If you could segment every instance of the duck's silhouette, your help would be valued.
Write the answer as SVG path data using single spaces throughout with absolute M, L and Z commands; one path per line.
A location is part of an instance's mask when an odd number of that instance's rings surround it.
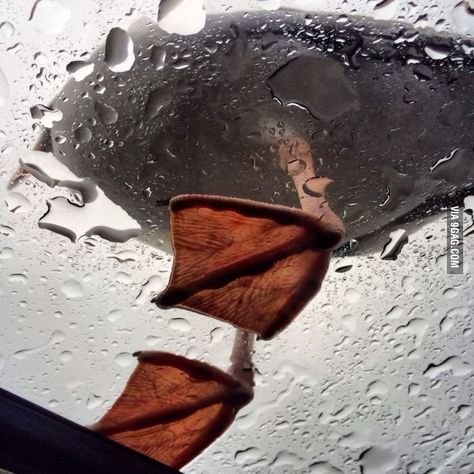
M 334 180 L 327 190 L 328 200 L 347 226 L 347 239 L 340 251 L 351 252 L 381 249 L 391 229 L 416 225 L 427 216 L 439 213 L 448 204 L 461 202 L 474 186 L 474 154 L 473 150 L 474 88 L 473 60 L 458 40 L 434 38 L 405 31 L 402 27 L 358 24 L 354 19 L 343 25 L 322 17 L 309 20 L 300 13 L 280 13 L 209 17 L 204 31 L 188 37 L 164 34 L 154 22 L 143 20 L 130 33 L 134 43 L 135 62 L 129 71 L 117 73 L 107 67 L 102 48 L 93 54 L 94 71 L 80 82 L 69 80 L 52 104 L 63 112 L 63 118 L 38 142 L 39 149 L 50 150 L 77 175 L 94 179 L 110 198 L 141 223 L 151 244 L 169 228 L 168 200 L 184 192 L 237 197 L 296 207 L 300 205 L 292 180 L 278 154 L 278 143 L 292 135 L 304 137 L 312 149 L 315 171 Z M 446 58 L 436 61 L 424 52 L 427 45 L 446 51 Z

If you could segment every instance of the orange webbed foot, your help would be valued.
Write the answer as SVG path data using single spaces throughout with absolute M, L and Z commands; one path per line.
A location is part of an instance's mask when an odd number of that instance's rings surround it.
M 190 461 L 207 447 L 228 428 L 233 421 L 239 409 L 252 399 L 252 389 L 222 371 L 202 362 L 163 352 L 140 352 L 138 356 L 138 365 L 128 381 L 124 390 L 113 406 L 94 426 L 94 430 L 116 441 L 168 465 L 179 469 Z
M 339 220 L 333 226 L 332 213 L 323 199 L 318 205 L 317 213 L 310 213 L 298 209 L 241 199 L 199 195 L 183 195 L 172 199 L 170 204 L 173 242 L 175 257 L 172 274 L 166 290 L 155 300 L 158 306 L 165 308 L 176 306 L 211 316 L 228 322 L 239 328 L 256 333 L 263 339 L 270 339 L 287 326 L 319 290 L 328 268 L 331 252 L 344 235 L 344 228 Z

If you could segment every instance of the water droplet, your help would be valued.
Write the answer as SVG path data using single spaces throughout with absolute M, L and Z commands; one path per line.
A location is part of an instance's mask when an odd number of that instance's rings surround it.
M 455 289 L 451 288 L 447 288 L 447 289 L 443 291 L 443 297 L 447 299 L 452 299 L 457 297 L 458 296 L 458 292 Z
M 375 6 L 373 11 L 373 15 L 374 19 L 379 20 L 389 20 L 393 18 L 397 13 L 399 4 L 398 0 L 380 0 Z
M 382 251 L 381 255 L 381 259 L 386 260 L 396 260 L 403 248 L 408 242 L 408 237 L 407 232 L 403 229 L 397 229 L 389 234 L 389 241 L 385 245 Z
M 6 52 L 7 50 L 11 55 L 16 54 L 23 48 L 23 44 L 19 42 L 17 42 L 11 46 L 6 48 Z
M 135 361 L 135 360 L 134 356 L 130 353 L 126 352 L 122 352 L 118 354 L 117 354 L 114 359 L 115 363 L 121 367 L 128 367 L 132 365 Z
M 145 340 L 146 345 L 151 347 L 155 346 L 160 343 L 161 339 L 157 336 L 147 336 Z
M 124 263 L 128 262 L 137 261 L 139 258 L 138 254 L 135 251 L 131 250 L 125 250 L 118 252 L 115 254 L 108 257 L 116 260 L 120 263 Z
M 0 70 L 0 107 L 7 105 L 9 98 L 9 88 L 8 81 L 5 75 L 1 69 Z
M 215 42 L 211 41 L 207 41 L 204 45 L 204 49 L 210 54 L 214 54 L 218 51 L 219 47 L 219 45 Z
M 116 27 L 110 30 L 106 40 L 104 61 L 111 70 L 115 72 L 124 72 L 130 70 L 135 61 L 134 46 L 133 42 L 127 32 L 120 28 Z
M 62 32 L 71 17 L 71 12 L 69 8 L 57 0 L 37 0 L 34 5 L 31 13 L 30 20 L 34 28 L 39 32 L 43 34 L 57 34 Z
M 31 116 L 34 120 L 38 120 L 44 127 L 48 128 L 52 128 L 54 123 L 62 120 L 63 116 L 63 112 L 60 110 L 47 107 L 41 104 L 39 104 L 30 108 L 30 112 Z
M 162 89 L 157 89 L 149 93 L 145 111 L 147 118 L 153 118 L 157 116 L 162 109 L 170 104 L 172 100 L 172 94 L 168 90 Z
M 470 374 L 473 370 L 473 366 L 467 362 L 463 361 L 460 357 L 456 356 L 451 356 L 446 359 L 442 362 L 438 364 L 429 364 L 427 368 L 423 374 L 430 379 L 433 379 L 444 373 L 452 373 L 453 376 L 459 377 L 463 377 Z
M 118 118 L 118 112 L 112 107 L 99 101 L 95 101 L 95 110 L 101 122 L 108 125 L 117 122 Z
M 372 443 L 367 439 L 367 434 L 358 431 L 354 431 L 342 437 L 339 442 L 340 446 L 347 447 L 353 449 L 359 449 L 367 446 Z
M 46 66 L 49 64 L 49 60 L 47 56 L 47 55 L 42 52 L 38 52 L 34 54 L 34 57 L 33 57 L 36 64 L 42 66 Z
M 14 28 L 13 24 L 7 21 L 3 21 L 5 22 L 0 23 L 0 35 L 4 38 L 11 38 L 15 32 L 15 28 Z
M 443 179 L 455 185 L 463 185 L 466 179 L 466 173 L 473 169 L 473 152 L 467 149 L 456 149 L 448 155 L 437 161 L 433 167 L 431 167 L 431 174 L 434 179 Z
M 12 273 L 14 274 L 10 274 L 8 278 L 8 281 L 12 283 L 21 283 L 26 285 L 28 281 L 28 277 L 25 274 L 21 273 Z
M 382 445 L 375 445 L 370 448 L 361 454 L 359 461 L 362 474 L 384 474 L 391 470 L 397 468 L 399 456 L 395 450 L 388 446 Z
M 2 235 L 8 237 L 12 237 L 15 235 L 15 231 L 11 227 L 4 225 L 0 225 L 0 235 Z
M 79 61 L 73 61 L 69 63 L 66 67 L 67 72 L 73 77 L 75 81 L 81 81 L 93 72 L 94 68 L 94 63 L 87 61 L 77 60 Z
M 415 186 L 415 179 L 410 175 L 399 172 L 393 168 L 389 167 L 384 167 L 382 171 L 382 180 L 387 186 L 387 199 L 381 205 L 382 208 L 387 211 L 394 211 L 406 198 L 412 194 Z
M 75 137 L 78 142 L 82 144 L 84 144 L 90 142 L 92 138 L 92 134 L 91 130 L 87 127 L 83 126 L 80 126 L 75 132 Z
M 424 64 L 415 64 L 413 68 L 413 72 L 416 78 L 421 81 L 428 81 L 432 79 L 433 77 L 433 73 L 430 67 Z
M 158 294 L 163 289 L 164 285 L 163 279 L 158 275 L 152 275 L 142 287 L 135 301 L 139 304 L 144 304 L 153 300 Z
M 454 9 L 452 14 L 454 22 L 457 28 L 457 32 L 460 34 L 465 34 L 470 36 L 474 35 L 474 14 L 470 13 L 470 8 L 468 2 L 464 1 L 460 1 Z
M 60 288 L 60 291 L 68 298 L 74 299 L 83 297 L 84 291 L 82 284 L 74 278 L 70 278 L 63 283 Z
M 342 265 L 335 268 L 335 272 L 340 273 L 345 273 L 351 270 L 353 266 L 354 265 L 350 264 L 348 265 Z
M 158 46 L 154 45 L 151 52 L 150 60 L 153 65 L 155 70 L 158 71 L 164 68 L 166 59 L 166 48 L 161 46 Z
M 83 236 L 98 235 L 110 241 L 123 242 L 141 233 L 141 226 L 120 207 L 108 199 L 102 191 L 98 189 L 98 195 L 96 199 L 80 207 L 63 197 L 57 197 L 48 202 L 49 212 L 38 221 L 39 228 L 47 229 L 65 236 L 74 242 Z
M 115 322 L 120 319 L 123 315 L 121 310 L 119 309 L 114 309 L 109 312 L 107 318 L 110 322 Z
M 190 323 L 187 319 L 183 318 L 173 318 L 169 320 L 168 325 L 170 329 L 182 332 L 186 332 L 191 331 L 192 327 Z
M 71 351 L 63 351 L 62 353 L 61 351 L 60 357 L 61 361 L 66 362 L 72 361 L 73 355 Z
M 386 315 L 387 318 L 390 319 L 397 319 L 401 317 L 403 313 L 403 309 L 400 306 L 396 305 L 390 309 Z
M 95 93 L 102 95 L 106 90 L 105 86 L 104 86 L 100 84 L 95 84 L 93 88 Z
M 168 33 L 174 33 L 182 35 L 189 35 L 198 33 L 205 26 L 206 16 L 203 0 L 162 0 L 159 5 L 158 14 L 158 26 Z
M 179 70 L 185 69 L 190 67 L 192 64 L 193 63 L 189 60 L 181 58 L 174 62 L 172 66 L 173 66 L 174 69 Z
M 444 317 L 440 322 L 439 326 L 442 333 L 446 333 L 450 331 L 454 328 L 457 317 L 460 320 L 467 317 L 469 313 L 468 307 L 456 307 L 448 311 Z
M 218 343 L 222 341 L 225 335 L 225 332 L 223 328 L 217 327 L 210 332 L 211 340 L 212 343 Z
M 440 46 L 431 45 L 427 45 L 424 49 L 427 55 L 433 59 L 436 60 L 441 60 L 446 58 L 449 56 L 450 52 L 448 49 Z
M 132 277 L 128 273 L 121 271 L 117 272 L 117 273 L 115 278 L 118 283 L 129 285 L 132 283 Z
M 388 392 L 388 387 L 386 383 L 381 380 L 378 380 L 371 382 L 368 386 L 366 393 L 368 397 L 378 396 L 382 396 L 387 394 Z
M 410 294 L 415 293 L 418 289 L 419 287 L 416 280 L 413 276 L 404 276 L 402 280 L 402 286 L 406 293 Z
M 49 339 L 46 343 L 39 346 L 33 348 L 20 350 L 15 352 L 13 356 L 18 359 L 23 359 L 29 356 L 48 348 L 49 347 L 59 343 L 65 339 L 65 334 L 59 330 L 55 330 L 51 335 Z
M 332 180 L 326 177 L 312 177 L 305 181 L 303 187 L 303 191 L 310 196 L 315 197 L 320 197 L 324 196 L 326 188 L 332 181 Z
M 301 468 L 304 461 L 304 459 L 298 455 L 292 452 L 286 450 L 278 452 L 275 458 L 270 464 L 271 471 L 273 471 L 280 467 L 282 468 L 288 466 L 293 470 L 298 470 L 298 468 Z
M 410 396 L 414 396 L 419 395 L 421 390 L 421 386 L 418 384 L 414 383 L 410 383 L 408 387 L 408 395 Z
M 413 335 L 415 340 L 415 348 L 420 346 L 427 331 L 429 327 L 429 323 L 425 319 L 421 318 L 414 318 L 409 321 L 406 325 L 400 326 L 396 329 L 395 334 L 406 334 Z
M 472 407 L 468 405 L 460 405 L 457 410 L 457 413 L 461 420 L 468 418 L 472 410 Z
M 314 463 L 309 466 L 310 471 L 310 474 L 343 474 L 343 471 L 340 470 L 334 467 L 334 466 L 327 462 L 317 462 L 315 463 Z
M 104 401 L 103 400 L 101 397 L 94 394 L 92 394 L 88 397 L 87 402 L 87 408 L 90 410 L 96 409 L 102 405 Z
M 245 449 L 236 451 L 234 458 L 235 462 L 239 465 L 247 465 L 254 462 L 262 456 L 262 452 L 258 448 L 254 447 L 250 447 Z
M 348 288 L 344 293 L 344 297 L 349 304 L 356 304 L 360 301 L 361 295 L 356 289 L 352 288 Z
M 9 192 L 6 196 L 5 200 L 8 210 L 13 213 L 27 213 L 31 212 L 33 208 L 31 203 L 24 195 L 18 192 Z

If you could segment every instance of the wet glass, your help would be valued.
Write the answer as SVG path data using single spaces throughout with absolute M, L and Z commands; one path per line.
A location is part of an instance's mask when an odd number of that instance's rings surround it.
M 471 473 L 474 465 L 473 263 L 474 111 L 474 5 L 470 2 L 406 2 L 401 0 L 326 2 L 260 0 L 236 2 L 193 1 L 96 1 L 40 0 L 32 3 L 2 0 L 0 23 L 0 151 L 1 155 L 0 286 L 2 324 L 0 351 L 1 387 L 88 427 L 103 417 L 118 399 L 137 364 L 137 351 L 160 351 L 206 363 L 223 372 L 238 363 L 253 378 L 253 399 L 241 408 L 222 435 L 183 468 L 183 472 L 315 473 Z M 176 195 L 203 194 L 313 211 L 308 202 L 327 203 L 345 226 L 345 233 L 335 245 L 326 275 L 291 272 L 297 283 L 320 279 L 321 289 L 309 302 L 291 299 L 291 306 L 304 305 L 300 314 L 246 346 L 233 328 L 242 323 L 164 304 L 163 292 L 170 278 L 173 260 L 169 203 Z M 211 248 L 200 230 L 190 234 L 198 250 Z M 235 342 L 249 352 L 243 358 L 232 348 Z M 247 245 L 237 257 L 250 254 Z M 265 270 L 252 266 L 252 275 Z

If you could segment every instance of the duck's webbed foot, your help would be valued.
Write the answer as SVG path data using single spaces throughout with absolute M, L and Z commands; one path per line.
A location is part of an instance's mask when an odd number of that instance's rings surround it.
M 289 324 L 307 303 L 319 290 L 327 270 L 332 249 L 338 244 L 344 234 L 343 228 L 329 225 L 319 207 L 317 215 L 297 209 L 247 200 L 203 195 L 183 195 L 175 198 L 170 202 L 173 245 L 175 253 L 173 271 L 167 288 L 155 301 L 162 308 L 177 306 L 214 317 L 230 323 L 239 328 L 253 332 L 265 339 L 270 339 Z
M 190 461 L 207 447 L 227 429 L 234 420 L 238 411 L 254 397 L 251 388 L 222 371 L 202 362 L 163 352 L 142 352 L 138 354 L 138 365 L 129 380 L 124 390 L 112 407 L 93 428 L 97 432 L 168 465 L 179 469 Z

